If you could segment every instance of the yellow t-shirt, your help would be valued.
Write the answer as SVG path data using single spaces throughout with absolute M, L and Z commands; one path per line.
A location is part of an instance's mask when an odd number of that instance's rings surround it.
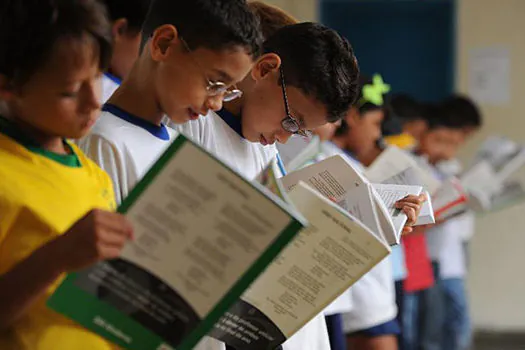
M 74 223 L 92 209 L 115 209 L 113 190 L 109 176 L 73 145 L 71 147 L 80 166 L 69 166 L 32 151 L 0 132 L 0 274 L 3 274 L 46 242 L 62 234 Z M 118 349 L 117 347 L 46 307 L 46 301 L 60 281 L 56 281 L 39 300 L 34 303 L 25 315 L 21 318 L 6 332 L 0 332 L 0 349 L 13 350 L 103 350 Z
M 417 143 L 417 140 L 412 136 L 410 134 L 402 133 L 403 134 L 388 136 L 384 137 L 384 139 L 387 144 L 396 146 L 402 149 L 409 149 L 415 147 Z

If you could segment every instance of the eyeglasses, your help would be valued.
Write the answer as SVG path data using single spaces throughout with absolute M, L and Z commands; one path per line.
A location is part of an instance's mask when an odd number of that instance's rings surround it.
M 209 96 L 216 96 L 223 95 L 223 102 L 229 102 L 233 100 L 242 96 L 243 92 L 235 87 L 235 86 L 231 89 L 229 89 L 227 84 L 223 82 L 219 81 L 211 81 L 204 72 L 204 70 L 202 67 L 194 57 L 191 58 L 199 68 L 207 81 L 207 85 L 206 89 Z M 191 50 L 185 40 L 180 36 L 180 41 L 182 42 L 184 47 L 188 54 L 191 54 Z
M 282 67 L 280 67 L 280 72 L 281 88 L 282 88 L 286 117 L 281 121 L 281 125 L 284 130 L 290 133 L 299 135 L 305 137 L 311 137 L 313 132 L 301 129 L 300 122 L 295 118 L 291 115 L 287 97 L 285 82 L 284 75 Z

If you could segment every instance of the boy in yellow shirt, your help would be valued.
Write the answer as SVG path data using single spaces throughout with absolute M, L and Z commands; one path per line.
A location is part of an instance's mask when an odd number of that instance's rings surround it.
M 118 256 L 124 244 L 132 235 L 132 229 L 122 215 L 109 212 L 114 208 L 114 195 L 109 177 L 66 139 L 76 139 L 84 135 L 94 123 L 99 113 L 100 78 L 109 61 L 111 53 L 110 28 L 103 7 L 94 0 L 16 0 L 3 4 L 0 16 L 0 47 L 9 49 L 0 51 L 0 99 L 7 107 L 7 115 L 0 120 L 0 349 L 70 350 L 74 349 L 105 350 L 114 348 L 107 342 L 47 308 L 45 302 L 65 273 L 75 271 L 99 261 Z

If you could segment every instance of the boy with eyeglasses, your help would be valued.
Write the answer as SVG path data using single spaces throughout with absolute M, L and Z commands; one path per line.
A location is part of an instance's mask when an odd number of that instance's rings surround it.
M 234 84 L 245 77 L 258 55 L 262 41 L 256 16 L 251 12 L 244 0 L 196 0 L 179 2 L 168 0 L 153 0 L 143 28 L 144 47 L 140 56 L 129 74 L 103 108 L 103 113 L 90 134 L 79 142 L 80 147 L 111 176 L 114 185 L 117 202 L 121 202 L 133 187 L 170 143 L 176 133 L 173 129 L 167 128 L 162 122 L 166 116 L 176 125 L 196 118 L 210 110 L 221 110 L 223 100 L 230 100 L 240 95 L 240 91 L 234 88 Z
M 327 123 L 336 121 L 344 115 L 357 95 L 357 85 L 358 69 L 357 62 L 350 44 L 334 31 L 320 24 L 310 23 L 300 23 L 282 28 L 264 42 L 263 48 L 264 53 L 256 62 L 249 74 L 237 87 L 244 92 L 241 97 L 225 104 L 224 108 L 217 112 L 208 112 L 206 117 L 180 126 L 179 128 L 235 169 L 250 179 L 255 178 L 277 154 L 275 142 L 285 143 L 292 134 L 308 136 L 311 130 Z
M 237 85 L 243 92 L 243 96 L 227 103 L 224 108 L 217 112 L 208 112 L 206 117 L 178 126 L 182 131 L 248 179 L 253 179 L 277 156 L 276 141 L 285 143 L 292 134 L 308 135 L 310 130 L 343 117 L 357 95 L 358 65 L 352 49 L 349 43 L 334 31 L 320 24 L 302 23 L 281 28 L 265 41 L 263 46 L 264 54 L 259 58 L 246 78 Z M 283 350 L 329 350 L 330 346 L 324 318 L 320 313 L 282 346 Z

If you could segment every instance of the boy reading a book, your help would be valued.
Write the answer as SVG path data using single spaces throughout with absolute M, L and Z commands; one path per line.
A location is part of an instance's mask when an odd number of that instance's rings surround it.
M 312 129 L 341 117 L 355 98 L 358 72 L 357 63 L 350 45 L 335 32 L 319 24 L 309 23 L 302 23 L 281 28 L 265 42 L 263 49 L 265 53 L 258 59 L 250 73 L 238 86 L 244 92 L 241 98 L 226 104 L 224 108 L 216 113 L 211 112 L 205 117 L 182 126 L 183 131 L 219 158 L 249 179 L 254 179 L 276 156 L 275 141 L 284 142 L 294 133 L 305 134 L 307 129 Z M 324 318 L 320 314 L 283 345 L 284 349 L 318 350 L 329 349 L 329 345 Z
M 67 139 L 76 139 L 86 134 L 99 115 L 99 85 L 102 72 L 108 67 L 111 51 L 110 28 L 103 6 L 94 0 L 16 0 L 2 3 L 0 15 L 0 47 L 9 49 L 0 51 L 0 98 L 6 105 L 7 119 L 0 117 L 0 250 L 0 349 L 68 350 L 73 349 L 107 350 L 115 348 L 104 340 L 47 308 L 45 304 L 65 273 L 76 271 L 101 260 L 116 258 L 126 241 L 132 236 L 132 229 L 123 216 L 110 212 L 116 207 L 110 178 Z
M 403 336 L 403 340 L 407 349 L 432 348 L 436 345 L 439 349 L 442 335 L 442 327 L 443 311 L 441 294 L 437 283 L 439 274 L 439 263 L 438 252 L 441 239 L 438 232 L 445 226 L 440 225 L 433 228 L 418 228 L 415 234 L 406 238 L 404 242 L 408 276 L 404 282 L 405 292 L 404 302 L 405 306 Z M 428 104 L 423 107 L 423 115 L 427 123 L 427 130 L 422 134 L 419 144 L 413 152 L 418 156 L 423 158 L 430 166 L 435 177 L 439 180 L 444 180 L 445 176 L 435 166 L 440 162 L 453 158 L 463 139 L 462 126 L 455 120 L 447 117 L 440 105 Z M 429 255 L 422 256 L 423 251 L 427 251 Z
M 103 108 L 101 118 L 90 134 L 78 143 L 86 154 L 108 172 L 114 183 L 117 201 L 121 201 L 171 142 L 175 135 L 175 131 L 165 126 L 162 122 L 166 115 L 174 123 L 181 123 L 196 118 L 210 110 L 221 109 L 223 100 L 232 100 L 241 93 L 234 85 L 246 75 L 258 55 L 262 41 L 257 19 L 243 0 L 197 0 L 180 2 L 168 0 L 154 0 L 144 24 L 143 35 L 145 45 L 141 55 L 126 79 Z
M 399 331 L 399 326 L 396 319 L 397 311 L 391 269 L 390 259 L 385 259 L 350 288 L 350 296 L 352 300 L 352 309 L 343 315 L 344 328 L 348 335 L 348 348 L 353 349 L 397 349 L 397 335 Z M 376 75 L 373 79 L 361 78 L 360 94 L 356 104 L 349 112 L 334 137 L 334 144 L 344 150 L 355 167 L 364 171 L 360 158 L 368 155 L 375 146 L 377 141 L 381 136 L 381 124 L 384 118 L 383 97 L 389 90 L 388 85 L 384 84 L 380 76 Z M 416 211 L 412 212 L 403 208 L 413 223 L 416 217 Z M 416 199 L 415 205 L 420 205 L 423 197 Z M 407 204 L 402 202 L 400 208 Z
M 414 148 L 427 127 L 426 122 L 423 116 L 420 103 L 410 96 L 405 94 L 399 94 L 392 96 L 390 102 L 390 110 L 392 114 L 392 118 L 397 120 L 401 127 L 401 133 L 385 136 L 385 141 L 390 144 L 394 144 L 399 147 L 405 149 L 410 148 Z
M 127 76 L 138 57 L 141 40 L 141 29 L 145 19 L 151 0 L 104 0 L 108 14 L 112 24 L 111 31 L 113 38 L 113 52 L 110 64 L 102 79 L 102 102 L 106 102 L 118 87 L 123 79 Z
M 282 28 L 265 41 L 263 48 L 265 53 L 257 61 L 250 74 L 238 85 L 243 91 L 242 98 L 227 104 L 219 113 L 210 113 L 205 117 L 182 126 L 183 131 L 217 156 L 249 179 L 254 179 L 276 155 L 275 141 L 285 143 L 292 134 L 307 135 L 308 130 L 342 118 L 347 112 L 358 93 L 357 63 L 349 43 L 332 30 L 319 24 L 309 23 L 302 23 Z M 326 328 L 322 315 L 318 315 L 283 345 L 283 349 L 325 349 L 329 346 L 326 334 Z
M 425 318 L 423 340 L 422 345 L 424 349 L 437 348 L 441 349 L 462 350 L 469 349 L 471 337 L 470 321 L 468 314 L 468 303 L 465 289 L 464 278 L 466 274 L 466 259 L 464 247 L 464 238 L 465 232 L 473 229 L 473 218 L 471 214 L 467 213 L 460 216 L 451 218 L 427 231 L 427 240 L 429 252 L 434 263 L 437 267 L 436 280 L 436 286 L 427 293 L 424 302 L 424 314 L 430 316 Z M 481 125 L 481 116 L 475 105 L 467 98 L 460 96 L 451 96 L 441 103 L 441 114 L 438 121 L 428 120 L 429 128 L 441 133 L 442 143 L 447 139 L 446 134 L 450 140 L 448 147 L 449 151 L 435 155 L 432 150 L 439 149 L 437 140 L 430 135 L 423 137 L 422 142 L 422 151 L 431 155 L 432 162 L 435 166 L 436 176 L 443 178 L 457 174 L 446 173 L 453 167 L 442 165 L 454 160 L 456 153 L 464 143 Z

